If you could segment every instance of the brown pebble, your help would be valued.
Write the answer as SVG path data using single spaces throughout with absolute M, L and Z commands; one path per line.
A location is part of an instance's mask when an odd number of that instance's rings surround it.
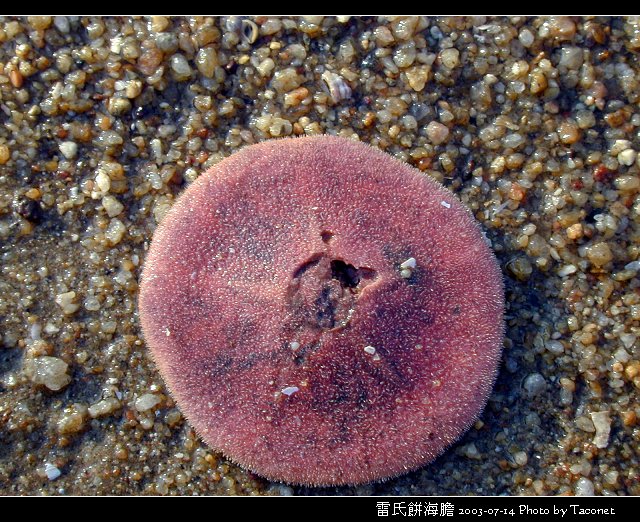
M 10 72 L 9 77 L 12 85 L 16 88 L 20 88 L 23 84 L 23 77 L 19 70 L 15 69 Z
M 573 240 L 581 238 L 583 235 L 583 227 L 581 223 L 576 223 L 568 227 L 566 231 L 568 238 Z
M 625 411 L 621 413 L 622 419 L 623 424 L 626 426 L 633 426 L 636 424 L 637 420 L 637 416 L 635 412 L 636 411 L 630 410 L 629 411 Z

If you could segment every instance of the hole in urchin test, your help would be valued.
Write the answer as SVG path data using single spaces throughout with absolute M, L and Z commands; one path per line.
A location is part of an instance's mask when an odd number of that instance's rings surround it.
M 320 233 L 322 241 L 325 243 L 327 243 L 332 239 L 334 235 L 331 231 L 325 230 Z
M 359 269 L 341 260 L 333 260 L 331 263 L 331 268 L 332 278 L 338 280 L 344 288 L 356 288 L 363 279 L 372 279 L 375 275 L 375 271 L 371 269 L 363 267 Z
M 333 260 L 331 263 L 331 270 L 332 278 L 338 280 L 343 287 L 350 288 L 356 288 L 360 280 L 360 278 L 358 269 L 352 265 L 340 260 Z

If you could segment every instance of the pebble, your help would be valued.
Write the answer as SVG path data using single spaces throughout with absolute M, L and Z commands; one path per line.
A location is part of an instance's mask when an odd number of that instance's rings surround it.
M 519 466 L 524 466 L 527 464 L 528 460 L 528 456 L 526 452 L 522 451 L 517 451 L 513 456 L 515 463 Z
M 76 302 L 77 295 L 75 291 L 70 291 L 56 295 L 55 300 L 56 304 L 60 306 L 65 314 L 72 314 L 77 311 L 80 305 Z
M 597 267 L 601 267 L 612 261 L 613 255 L 610 248 L 607 243 L 602 242 L 598 242 L 591 245 L 586 249 L 586 254 L 588 259 L 591 263 Z
M 541 394 L 545 391 L 546 387 L 546 381 L 544 377 L 539 373 L 532 373 L 527 376 L 523 384 L 524 389 L 528 397 L 532 398 L 537 396 Z
M 69 33 L 71 27 L 69 20 L 67 16 L 54 16 L 53 23 L 56 29 L 62 33 L 65 34 Z
M 113 398 L 105 398 L 92 405 L 88 406 L 88 413 L 91 418 L 98 418 L 110 415 L 121 408 L 121 403 L 117 399 Z
M 176 53 L 171 58 L 171 68 L 174 74 L 174 78 L 178 81 L 184 81 L 190 78 L 192 74 L 192 71 L 186 58 L 182 54 Z
M 58 467 L 52 464 L 47 462 L 44 466 L 44 471 L 46 476 L 48 480 L 52 481 L 57 479 L 61 476 L 61 472 Z
M 59 148 L 64 157 L 68 159 L 72 159 L 76 157 L 78 147 L 77 143 L 70 141 L 65 141 L 60 144 Z
M 584 477 L 582 477 L 577 480 L 575 487 L 575 496 L 593 496 L 595 493 L 594 485 L 592 481 Z
M 449 48 L 441 51 L 441 60 L 443 65 L 449 69 L 453 69 L 458 66 L 459 62 L 460 53 L 458 49 L 454 48 Z
M 636 161 L 637 153 L 635 150 L 629 148 L 622 151 L 618 154 L 617 159 L 622 165 L 629 166 L 633 165 Z
M 68 364 L 61 359 L 50 356 L 41 356 L 26 361 L 25 366 L 25 372 L 32 382 L 37 385 L 42 385 L 52 391 L 58 391 L 67 386 L 71 381 L 71 377 L 67 374 L 68 368 Z
M 102 204 L 109 217 L 115 217 L 121 214 L 124 209 L 124 205 L 118 201 L 116 197 L 111 195 L 105 195 L 102 199 Z
M 3 165 L 7 163 L 10 158 L 10 151 L 8 146 L 3 144 L 0 144 L 0 165 Z
M 595 428 L 595 435 L 593 441 L 594 445 L 599 448 L 606 448 L 608 444 L 609 440 L 611 425 L 611 419 L 608 411 L 603 411 L 599 412 L 594 412 L 590 414 Z
M 57 431 L 62 435 L 68 435 L 80 432 L 85 428 L 85 418 L 87 414 L 87 408 L 81 405 L 75 404 L 71 407 L 66 409 L 56 423 Z
M 430 141 L 435 145 L 439 145 L 445 142 L 449 135 L 449 129 L 444 125 L 436 121 L 432 121 L 427 125 L 426 129 L 427 135 Z
M 161 402 L 161 398 L 156 394 L 150 393 L 146 393 L 138 398 L 135 402 L 135 409 L 140 412 L 144 412 L 152 409 L 156 406 Z
M 121 242 L 127 231 L 127 228 L 121 220 L 117 218 L 113 218 L 110 222 L 104 235 L 107 240 L 111 246 L 114 246 Z

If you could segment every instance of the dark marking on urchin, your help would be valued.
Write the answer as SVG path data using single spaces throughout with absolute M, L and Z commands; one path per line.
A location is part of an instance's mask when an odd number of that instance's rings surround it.
M 504 294 L 500 269 L 473 217 L 447 190 L 420 172 L 371 147 L 345 139 L 326 136 L 276 140 L 248 147 L 220 162 L 194 182 L 177 201 L 156 232 L 145 265 L 140 290 L 140 316 L 144 335 L 162 374 L 185 415 L 208 445 L 257 473 L 274 480 L 311 485 L 354 484 L 389 478 L 432 461 L 470 426 L 484 406 L 493 384 L 502 347 Z M 402 264 L 412 257 L 416 261 L 409 274 L 402 272 Z

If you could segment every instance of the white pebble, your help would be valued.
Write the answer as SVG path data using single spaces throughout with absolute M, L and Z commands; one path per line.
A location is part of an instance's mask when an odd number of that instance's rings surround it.
M 531 373 L 525 380 L 523 386 L 529 397 L 533 397 L 541 394 L 545 390 L 546 386 L 546 382 L 544 378 L 541 374 L 537 373 Z
M 620 339 L 626 348 L 630 348 L 635 344 L 637 337 L 636 335 L 629 333 L 624 333 L 620 335 Z
M 147 393 L 137 398 L 134 406 L 137 411 L 142 412 L 147 411 L 153 408 L 161 402 L 161 398 L 157 395 L 152 393 Z
M 187 60 L 184 55 L 177 53 L 171 57 L 170 64 L 175 76 L 176 80 L 181 81 L 188 79 L 191 75 L 192 71 Z
M 76 299 L 76 291 L 70 291 L 56 295 L 55 301 L 62 309 L 65 314 L 71 314 L 78 310 L 80 305 L 74 302 Z
M 70 30 L 70 26 L 69 19 L 65 16 L 55 16 L 54 19 L 53 23 L 56 28 L 62 33 L 67 34 Z
M 526 29 L 521 30 L 518 37 L 519 40 L 522 45 L 527 48 L 531 46 L 533 44 L 534 40 L 534 35 L 532 34 L 530 30 L 525 28 Z
M 442 206 L 448 209 L 451 208 L 451 204 L 443 200 L 442 202 L 441 200 L 441 206 Z
M 64 157 L 68 159 L 72 159 L 76 157 L 78 147 L 76 143 L 72 141 L 66 141 L 61 143 L 59 147 L 60 151 L 64 156 Z
M 415 269 L 417 264 L 416 259 L 412 257 L 410 257 L 400 265 L 401 270 L 402 269 Z
M 105 172 L 101 171 L 97 173 L 95 181 L 97 187 L 100 191 L 105 193 L 110 191 L 111 182 L 110 178 Z
M 45 463 L 44 468 L 45 473 L 48 479 L 52 481 L 55 480 L 61 476 L 61 471 L 54 465 L 50 463 Z
M 631 359 L 631 355 L 622 347 L 620 347 L 614 352 L 613 357 L 614 360 L 625 364 Z M 626 347 L 630 348 L 635 343 L 636 336 L 631 334 L 624 334 L 620 337 Z M 627 345 L 622 338 L 625 335 L 630 335 L 632 339 L 630 339 L 630 343 L 631 344 Z
M 557 273 L 560 277 L 564 277 L 574 273 L 577 271 L 577 267 L 572 264 L 568 264 L 570 265 L 565 265 L 559 269 Z
M 299 349 L 300 347 L 300 343 L 296 341 L 292 341 L 291 343 L 290 341 L 290 346 L 291 350 L 295 351 Z
M 527 453 L 523 451 L 518 451 L 520 452 L 516 452 L 513 456 L 515 461 L 517 465 L 522 466 L 526 465 L 528 461 L 528 457 Z
M 593 441 L 597 448 L 603 448 L 607 447 L 609 440 L 611 425 L 611 421 L 608 409 L 608 411 L 594 412 L 590 414 L 596 431 Z
M 280 392 L 285 395 L 290 396 L 299 391 L 299 388 L 296 386 L 290 386 L 285 388 Z
M 109 415 L 110 414 L 120 408 L 121 406 L 120 402 L 115 398 L 107 398 L 102 400 L 88 407 L 88 412 L 91 418 L 97 418 Z
M 626 166 L 630 166 L 634 164 L 636 159 L 637 154 L 635 150 L 631 149 L 626 149 L 618 154 L 617 158 L 620 163 Z
M 375 347 L 371 346 L 366 346 L 365 348 L 364 346 L 364 351 L 369 354 L 372 355 L 373 355 L 377 352 L 376 351 Z
M 582 476 L 576 483 L 575 492 L 576 496 L 594 496 L 594 486 L 592 481 Z
M 555 340 L 550 340 L 552 341 L 547 342 L 545 346 L 548 351 L 556 355 L 561 354 L 564 352 L 564 348 L 563 344 L 559 341 Z
M 627 270 L 631 270 L 636 271 L 640 270 L 640 261 L 638 260 L 634 261 L 633 261 L 625 265 L 624 269 Z
M 68 385 L 71 380 L 70 376 L 66 373 L 68 369 L 67 363 L 57 357 L 47 356 L 41 356 L 27 362 L 25 366 L 25 372 L 34 384 L 43 385 L 50 390 L 57 391 Z
M 122 239 L 127 230 L 125 225 L 119 219 L 115 218 L 110 221 L 110 223 L 105 232 L 105 237 L 109 242 L 112 246 L 118 244 Z

